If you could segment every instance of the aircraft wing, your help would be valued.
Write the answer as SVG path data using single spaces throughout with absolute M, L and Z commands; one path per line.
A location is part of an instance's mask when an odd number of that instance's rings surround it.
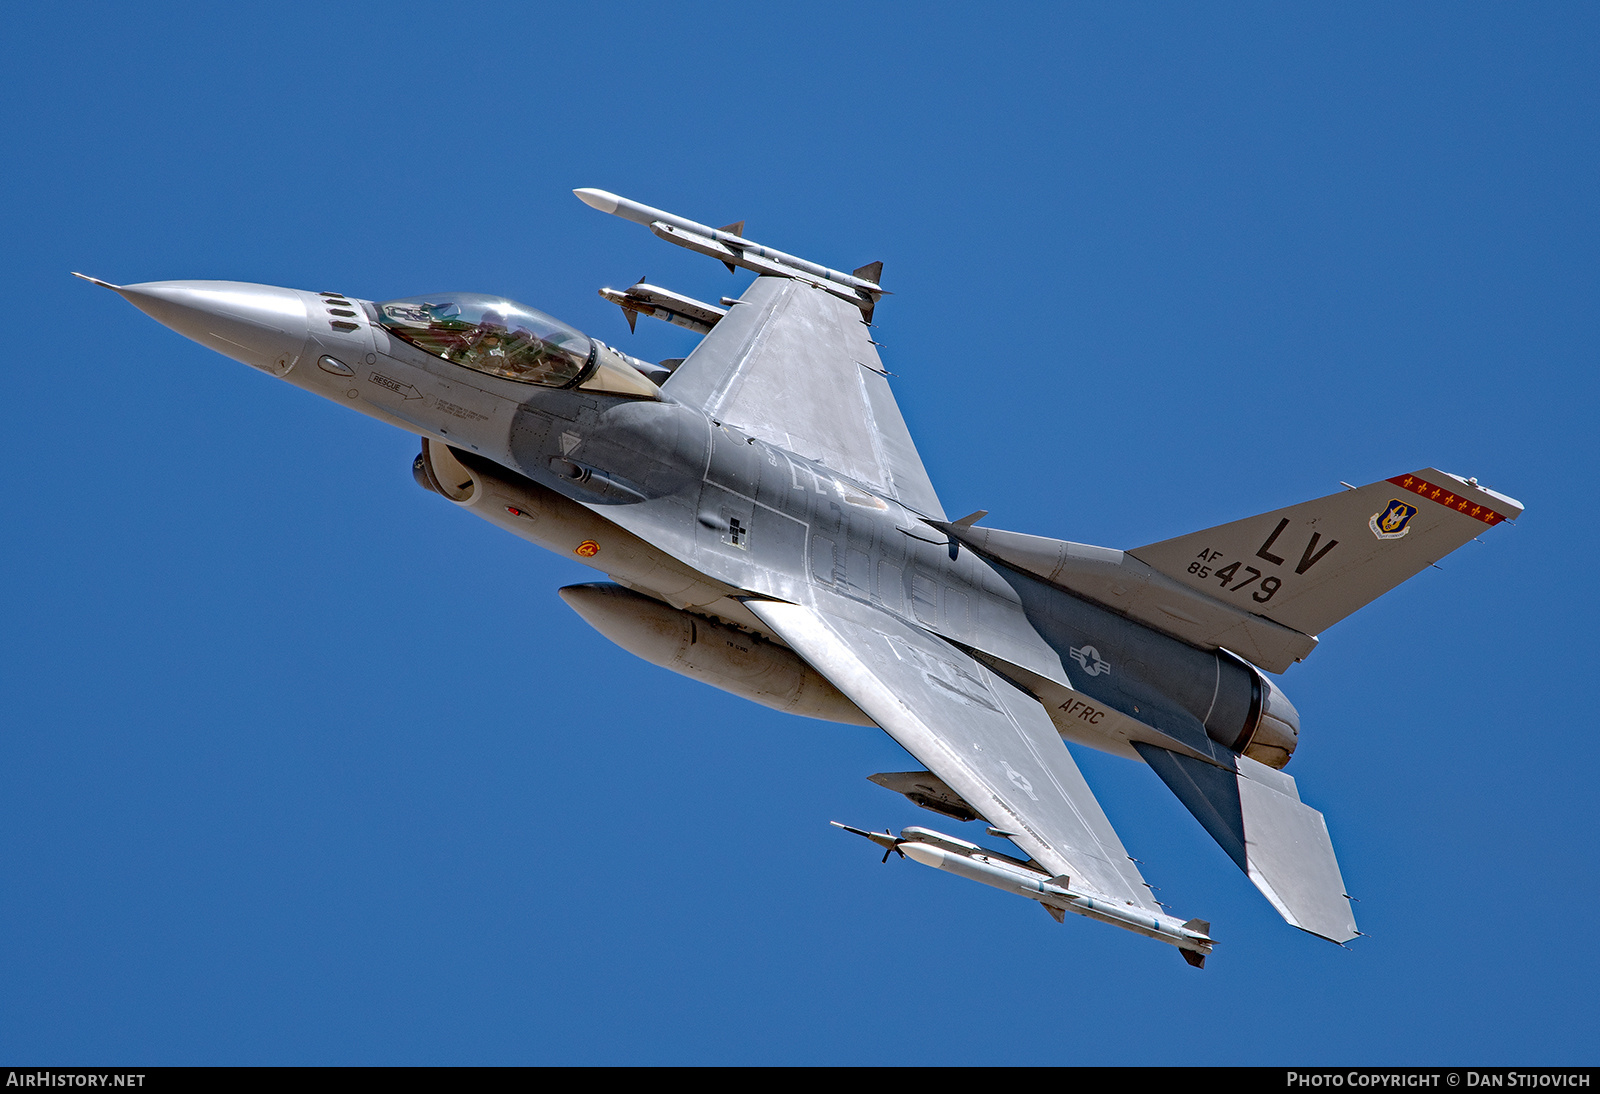
M 924 516 L 944 520 L 944 513 L 888 385 L 884 369 L 859 308 L 803 281 L 762 275 L 753 284 L 662 387 L 669 397 L 697 407 L 753 436 L 793 451 L 893 498 Z
M 869 606 L 819 592 L 818 607 L 751 599 L 745 605 L 909 752 L 1053 876 L 1069 876 L 1071 887 L 1162 919 L 1163 915 L 1039 702 L 944 640 Z

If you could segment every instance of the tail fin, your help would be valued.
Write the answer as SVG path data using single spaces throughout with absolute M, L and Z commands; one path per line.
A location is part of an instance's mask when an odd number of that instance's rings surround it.
M 1307 635 L 1318 634 L 1499 522 L 1517 517 L 1524 509 L 1519 502 L 1456 476 L 1431 468 L 1135 549 L 1127 553 L 1195 591 Z

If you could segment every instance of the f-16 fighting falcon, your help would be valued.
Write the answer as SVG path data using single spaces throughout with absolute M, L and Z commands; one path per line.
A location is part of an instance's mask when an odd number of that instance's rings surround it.
M 1433 467 L 1126 551 L 985 527 L 983 512 L 947 517 L 893 398 L 869 325 L 881 297 L 881 262 L 843 273 L 745 239 L 742 222 L 717 229 L 595 189 L 575 194 L 592 208 L 640 223 L 664 240 L 758 275 L 742 296 L 711 305 L 647 283 L 599 291 L 627 314 L 662 319 L 704 335 L 688 358 L 654 365 L 631 357 L 535 309 L 496 296 L 448 292 L 384 301 L 234 282 L 179 281 L 108 287 L 166 326 L 229 357 L 420 437 L 412 472 L 420 486 L 523 539 L 582 561 L 610 579 L 561 589 L 564 601 L 605 636 L 648 661 L 786 713 L 882 728 L 923 766 L 870 779 L 947 818 L 984 821 L 1009 854 L 921 826 L 893 834 L 840 826 L 908 859 L 1037 901 L 1058 922 L 1072 912 L 1169 943 L 1197 968 L 1214 947 L 1208 922 L 1169 914 L 1153 895 L 1075 765 L 1064 740 L 1148 764 L 1290 924 L 1340 944 L 1358 934 L 1322 814 L 1304 804 L 1285 768 L 1297 745 L 1300 715 L 1271 677 L 1311 654 L 1322 631 L 1495 524 L 1521 514 L 1518 501 Z

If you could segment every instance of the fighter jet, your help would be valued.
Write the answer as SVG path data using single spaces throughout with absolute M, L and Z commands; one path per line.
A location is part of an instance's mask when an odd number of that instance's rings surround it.
M 1322 815 L 1302 802 L 1286 766 L 1297 745 L 1301 718 L 1273 677 L 1312 653 L 1323 630 L 1492 526 L 1521 514 L 1521 504 L 1476 482 L 1432 467 L 1126 551 L 982 526 L 983 512 L 948 518 L 894 400 L 869 322 L 883 295 L 880 262 L 845 273 L 751 242 L 740 223 L 717 229 L 596 189 L 575 191 L 591 207 L 644 225 L 659 238 L 758 275 L 743 295 L 712 305 L 651 284 L 599 291 L 628 315 L 660 318 L 704 335 L 685 360 L 643 362 L 528 306 L 490 295 L 447 292 L 376 302 L 341 294 L 210 280 L 105 286 L 170 328 L 227 356 L 421 438 L 412 471 L 421 487 L 527 541 L 582 561 L 610 580 L 560 589 L 563 600 L 605 636 L 647 661 L 783 712 L 882 728 L 923 767 L 869 778 L 945 818 L 984 822 L 1009 853 L 917 825 L 894 835 L 840 825 L 901 857 L 1029 898 L 1060 922 L 1069 911 L 1169 943 L 1198 968 L 1214 948 L 1209 922 L 1172 915 L 1154 897 L 1074 763 L 1064 740 L 1148 764 L 1290 924 L 1340 944 L 1359 934 Z

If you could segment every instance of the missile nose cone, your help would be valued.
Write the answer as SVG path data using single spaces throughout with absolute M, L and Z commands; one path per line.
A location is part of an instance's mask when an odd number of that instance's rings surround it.
M 574 189 L 574 194 L 586 204 L 598 210 L 608 214 L 614 213 L 618 207 L 620 199 L 615 195 L 606 191 L 590 188 Z
M 285 288 L 245 283 L 217 281 L 171 281 L 122 286 L 107 285 L 145 313 L 171 329 L 214 350 L 251 365 L 281 374 L 284 355 L 298 356 L 310 333 L 307 308 L 300 293 Z

